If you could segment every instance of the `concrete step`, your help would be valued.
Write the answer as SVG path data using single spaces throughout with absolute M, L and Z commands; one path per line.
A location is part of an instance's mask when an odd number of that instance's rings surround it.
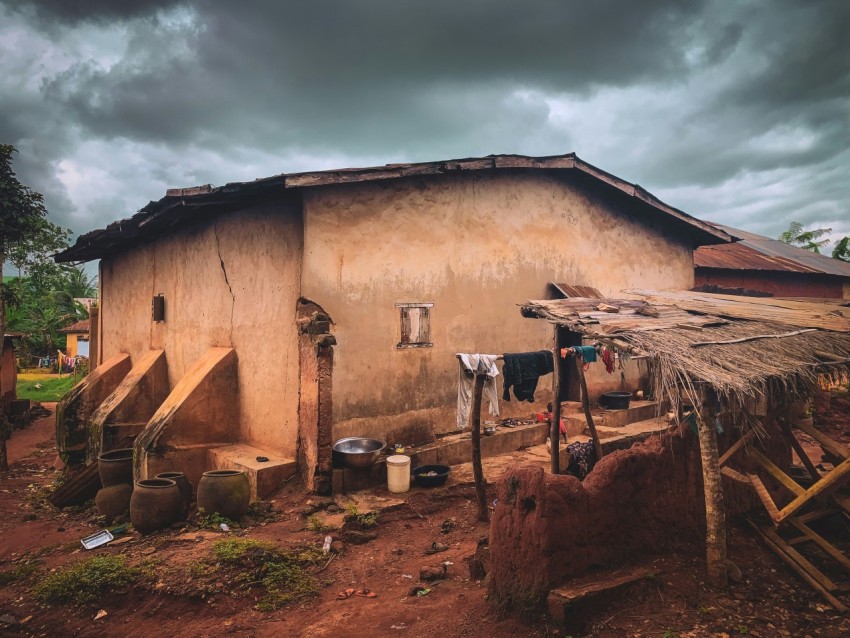
M 562 629 L 565 634 L 583 635 L 613 601 L 620 598 L 633 588 L 649 586 L 657 576 L 650 569 L 643 567 L 631 567 L 610 572 L 579 577 L 551 591 L 547 599 L 550 618 L 554 624 Z
M 293 476 L 297 470 L 297 461 L 245 444 L 235 444 L 208 449 L 208 460 L 212 469 L 232 469 L 246 471 L 251 487 L 251 495 L 252 501 L 264 498 L 275 492 L 283 481 Z M 257 461 L 257 457 L 267 457 L 269 461 Z
M 432 465 L 436 464 L 452 466 L 470 462 L 472 454 L 471 435 L 467 432 L 443 436 L 435 442 L 412 448 L 408 447 L 404 453 L 411 458 L 411 470 L 423 465 Z M 543 422 L 513 427 L 499 426 L 495 434 L 490 436 L 481 435 L 481 452 L 482 458 L 497 456 L 544 443 L 548 435 L 547 425 Z M 332 481 L 334 493 L 352 492 L 386 484 L 386 470 L 385 457 L 381 457 L 371 468 L 361 469 L 335 468 Z
M 472 450 L 470 433 L 466 432 L 441 437 L 438 441 L 408 450 L 407 455 L 411 457 L 411 467 L 436 464 L 447 465 L 455 465 L 471 461 Z M 499 426 L 495 434 L 490 436 L 481 435 L 481 452 L 482 458 L 499 455 L 522 448 L 545 443 L 548 433 L 546 423 L 535 423 L 527 425 L 519 425 L 513 428 Z

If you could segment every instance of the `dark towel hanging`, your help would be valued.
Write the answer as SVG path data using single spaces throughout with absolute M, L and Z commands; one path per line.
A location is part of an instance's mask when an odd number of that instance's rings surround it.
M 513 387 L 514 396 L 521 401 L 534 402 L 534 397 L 539 377 L 554 372 L 553 353 L 544 349 L 536 352 L 520 353 L 505 353 L 503 370 L 504 380 L 503 400 L 510 401 L 509 389 Z

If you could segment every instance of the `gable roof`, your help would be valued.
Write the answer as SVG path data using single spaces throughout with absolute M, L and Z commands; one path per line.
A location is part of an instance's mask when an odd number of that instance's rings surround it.
M 156 202 L 151 202 L 130 218 L 112 223 L 103 229 L 90 232 L 79 237 L 73 246 L 54 255 L 57 262 L 84 261 L 108 256 L 198 220 L 234 210 L 267 196 L 313 187 L 475 171 L 514 169 L 555 170 L 574 170 L 601 184 L 632 198 L 644 210 L 659 215 L 668 227 L 692 239 L 694 246 L 730 242 L 732 238 L 723 230 L 695 218 L 661 201 L 638 185 L 627 182 L 587 163 L 571 154 L 537 157 L 519 155 L 503 155 L 419 163 L 393 164 L 377 167 L 354 168 L 283 174 L 247 182 L 234 182 L 221 187 L 207 185 L 189 188 L 168 189 L 165 197 Z
M 695 267 L 736 270 L 757 270 L 832 275 L 850 278 L 850 263 L 819 254 L 766 237 L 720 224 L 711 224 L 739 240 L 732 244 L 705 246 L 698 248 L 694 254 Z

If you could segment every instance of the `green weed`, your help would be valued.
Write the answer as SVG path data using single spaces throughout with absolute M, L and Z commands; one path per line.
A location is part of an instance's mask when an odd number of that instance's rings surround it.
M 31 562 L 19 564 L 11 570 L 0 572 L 0 586 L 5 586 L 24 580 L 37 571 L 38 567 L 37 563 Z
M 212 549 L 212 556 L 222 568 L 215 576 L 245 589 L 260 585 L 265 590 L 256 607 L 263 611 L 270 611 L 313 594 L 319 590 L 319 582 L 306 570 L 309 566 L 318 563 L 323 555 L 316 548 L 303 548 L 292 550 L 283 550 L 268 542 L 242 538 L 227 538 L 216 542 Z M 195 563 L 192 567 L 192 572 L 199 575 L 211 573 L 209 569 Z
M 335 530 L 337 528 L 332 525 L 326 524 L 322 518 L 316 514 L 308 516 L 307 523 L 307 527 L 310 531 L 323 533 Z
M 232 529 L 238 528 L 239 527 L 238 523 L 216 512 L 206 514 L 203 509 L 199 509 L 197 517 L 197 523 L 200 527 L 214 529 L 218 530 L 223 523 Z
M 53 402 L 58 401 L 75 385 L 75 380 L 73 374 L 62 378 L 47 378 L 35 380 L 19 380 L 16 387 L 17 398 L 40 402 Z M 76 380 L 78 381 L 82 378 L 78 376 Z
M 70 603 L 80 605 L 97 601 L 105 594 L 128 587 L 134 583 L 139 575 L 139 571 L 129 566 L 123 556 L 111 555 L 103 555 L 84 560 L 49 575 L 33 588 L 33 593 L 36 599 L 43 603 L 52 604 Z

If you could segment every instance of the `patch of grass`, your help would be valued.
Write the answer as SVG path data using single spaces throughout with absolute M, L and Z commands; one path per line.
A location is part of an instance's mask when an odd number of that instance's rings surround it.
M 30 562 L 18 564 L 17 566 L 10 570 L 0 572 L 0 587 L 9 585 L 26 579 L 38 570 L 38 563 Z
M 347 521 L 354 527 L 360 529 L 370 529 L 376 527 L 378 524 L 378 516 L 377 512 L 369 512 L 369 513 L 350 515 L 347 517 Z
M 53 402 L 58 401 L 73 387 L 75 383 L 73 375 L 69 375 L 61 378 L 49 378 L 38 380 L 19 380 L 16 387 L 17 395 L 17 399 L 27 399 L 40 402 Z M 80 377 L 76 379 L 79 381 Z
M 220 529 L 221 524 L 225 524 L 232 529 L 238 528 L 239 527 L 238 523 L 216 512 L 206 514 L 202 509 L 198 511 L 197 522 L 198 525 L 203 528 Z
M 129 566 L 123 556 L 115 555 L 104 555 L 87 559 L 59 570 L 49 575 L 33 588 L 33 594 L 41 603 L 58 604 L 68 603 L 80 605 L 97 601 L 106 593 L 111 593 L 134 584 L 139 575 L 139 571 Z
M 310 531 L 323 533 L 335 530 L 337 528 L 332 525 L 326 524 L 322 518 L 316 514 L 308 516 L 307 523 L 307 527 Z
M 256 607 L 262 611 L 270 611 L 314 594 L 319 590 L 320 584 L 307 570 L 308 566 L 317 564 L 322 558 L 321 552 L 314 548 L 303 548 L 292 550 L 282 550 L 271 543 L 244 538 L 228 538 L 217 541 L 212 547 L 212 556 L 225 571 L 216 576 L 228 580 L 244 589 L 260 586 L 265 590 Z M 191 571 L 199 576 L 210 574 L 209 569 L 195 563 Z

